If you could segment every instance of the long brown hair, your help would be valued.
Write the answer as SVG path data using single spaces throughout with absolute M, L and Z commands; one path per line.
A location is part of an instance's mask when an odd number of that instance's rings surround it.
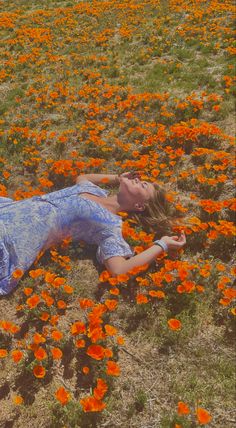
M 144 211 L 140 212 L 129 212 L 129 216 L 133 219 L 143 228 L 146 233 L 155 233 L 155 239 L 159 239 L 163 236 L 173 234 L 173 227 L 178 226 L 182 224 L 180 216 L 182 217 L 171 202 L 168 201 L 167 197 L 167 193 L 165 189 L 157 184 L 153 182 L 155 190 L 154 195 L 146 204 Z

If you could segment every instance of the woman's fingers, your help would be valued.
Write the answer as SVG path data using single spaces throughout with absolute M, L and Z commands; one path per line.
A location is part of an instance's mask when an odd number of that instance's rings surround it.
M 179 242 L 184 243 L 182 244 L 186 243 L 186 237 L 184 232 L 182 230 L 180 237 L 179 238 Z
M 173 242 L 173 245 L 177 248 L 182 248 L 185 244 L 186 242 L 186 238 L 184 232 L 181 232 L 181 234 L 178 238 L 178 236 L 172 236 L 171 238 Z
M 126 177 L 130 179 L 138 177 L 140 177 L 140 173 L 137 171 L 132 171 L 128 172 L 125 172 L 120 175 Z
M 164 236 L 160 239 L 162 240 L 167 244 L 168 248 L 168 250 L 173 251 L 177 251 L 181 249 L 185 244 L 186 242 L 186 238 L 184 232 L 182 231 L 180 236 Z
M 130 178 L 136 178 L 140 176 L 138 172 L 135 171 L 130 173 Z

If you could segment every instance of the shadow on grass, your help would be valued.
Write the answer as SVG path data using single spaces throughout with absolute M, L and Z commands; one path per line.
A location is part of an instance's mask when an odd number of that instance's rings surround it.
M 69 341 L 64 344 L 63 349 L 63 354 L 61 362 L 62 362 L 63 368 L 64 366 L 63 378 L 67 379 L 71 379 L 73 376 L 74 375 L 74 371 L 70 365 L 72 361 L 74 356 L 73 349 L 73 342 L 71 338 Z

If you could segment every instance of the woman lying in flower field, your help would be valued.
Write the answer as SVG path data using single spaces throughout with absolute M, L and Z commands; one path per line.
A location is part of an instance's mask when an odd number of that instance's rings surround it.
M 9 198 L 0 198 L 0 295 L 8 294 L 17 284 L 20 278 L 36 259 L 40 252 L 44 251 L 53 245 L 57 245 L 64 239 L 70 236 L 74 240 L 82 240 L 89 244 L 94 244 L 98 246 L 96 255 L 99 262 L 104 265 L 111 274 L 117 275 L 125 273 L 136 267 L 152 262 L 161 252 L 176 251 L 182 248 L 186 242 L 184 232 L 179 236 L 167 236 L 171 231 L 171 221 L 168 217 L 167 210 L 167 202 L 164 191 L 156 184 L 141 180 L 138 172 L 128 172 L 120 175 L 89 174 L 78 176 L 75 185 L 47 194 L 18 201 L 14 201 Z M 142 214 L 143 224 L 157 230 L 162 239 L 154 241 L 154 245 L 136 256 L 122 236 L 122 218 L 116 213 L 120 212 Z M 108 192 L 97 185 L 105 181 L 119 184 L 118 194 L 107 196 Z

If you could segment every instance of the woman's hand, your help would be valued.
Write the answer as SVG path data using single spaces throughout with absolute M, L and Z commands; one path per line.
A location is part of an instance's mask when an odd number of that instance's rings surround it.
M 164 236 L 160 239 L 163 241 L 167 244 L 168 250 L 169 251 L 174 252 L 180 250 L 186 243 L 186 237 L 184 232 L 182 231 L 180 236 Z
M 140 173 L 137 171 L 133 171 L 129 172 L 125 172 L 119 175 L 118 174 L 118 179 L 120 182 L 120 177 L 124 177 L 129 179 L 140 178 Z
M 109 272 L 113 275 L 119 275 L 124 274 L 128 272 L 134 268 L 148 264 L 157 259 L 157 254 L 159 255 L 161 252 L 159 247 L 158 251 L 156 245 L 153 245 L 145 250 L 133 256 L 128 259 L 126 259 L 122 256 L 111 257 L 105 260 L 105 265 Z M 161 237 L 162 244 L 166 243 L 167 247 L 168 253 L 175 252 L 181 249 L 186 242 L 186 239 L 183 231 L 180 236 L 181 237 L 175 236 L 170 237 L 165 235 L 162 239 Z

